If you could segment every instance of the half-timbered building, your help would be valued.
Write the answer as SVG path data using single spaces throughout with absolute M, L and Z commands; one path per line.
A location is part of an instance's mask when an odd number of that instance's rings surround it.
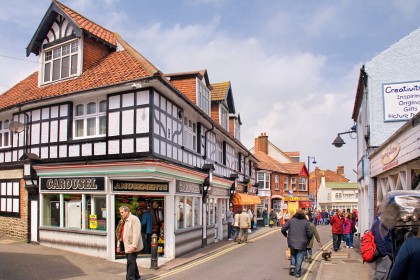
M 127 205 L 134 211 L 138 208 L 150 211 L 153 217 L 153 232 L 158 235 L 160 256 L 168 259 L 176 257 L 227 236 L 226 210 L 236 189 L 247 184 L 255 184 L 255 167 L 257 160 L 240 141 L 237 133 L 231 134 L 229 128 L 212 115 L 212 90 L 207 71 L 201 71 L 166 75 L 122 39 L 117 33 L 107 30 L 57 1 L 53 0 L 27 47 L 27 55 L 39 56 L 39 69 L 0 96 L 0 233 L 18 237 L 27 237 L 28 241 L 109 259 L 115 259 L 115 226 L 119 219 L 118 206 Z M 238 120 L 240 116 L 228 108 L 232 118 Z M 230 89 L 229 101 L 233 106 L 233 97 Z M 235 129 L 240 130 L 240 120 Z

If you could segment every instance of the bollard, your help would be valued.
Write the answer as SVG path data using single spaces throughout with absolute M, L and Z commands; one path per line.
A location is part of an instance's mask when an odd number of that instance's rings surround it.
M 158 236 L 155 234 L 153 234 L 151 238 L 152 239 L 151 244 L 151 269 L 157 269 L 158 267 Z

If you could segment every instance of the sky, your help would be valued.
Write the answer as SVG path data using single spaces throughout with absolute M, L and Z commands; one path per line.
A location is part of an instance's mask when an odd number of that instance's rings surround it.
M 300 161 L 307 163 L 310 156 L 310 172 L 316 167 L 335 171 L 339 165 L 344 165 L 345 176 L 354 182 L 356 178 L 357 160 L 356 140 L 351 139 L 348 134 L 342 136 L 346 144 L 338 149 L 331 144 L 339 132 L 348 131 L 353 124 L 352 115 L 360 69 L 363 65 L 410 33 L 419 28 L 420 1 L 414 0 L 249 0 L 65 0 L 60 2 L 107 29 L 117 32 L 131 45 L 164 73 L 172 73 L 207 69 L 210 83 L 231 82 L 235 107 L 241 118 L 241 140 L 248 149 L 254 147 L 254 139 L 265 132 L 270 142 L 285 152 L 300 151 Z M 0 60 L 0 93 L 5 91 L 38 69 L 38 57 L 32 54 L 26 58 L 26 48 L 50 5 L 52 0 L 16 0 L 12 1 L 0 1 Z

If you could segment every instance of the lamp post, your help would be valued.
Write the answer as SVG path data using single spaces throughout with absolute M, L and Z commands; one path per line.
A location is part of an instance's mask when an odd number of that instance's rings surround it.
M 205 179 L 202 185 L 203 185 L 202 210 L 202 247 L 207 247 L 207 200 L 208 192 L 213 181 L 213 172 L 215 169 L 213 164 L 204 164 L 202 168 L 202 170 L 206 172 L 208 175 Z
M 308 195 L 309 197 L 310 185 L 310 165 L 312 159 L 312 163 L 315 164 L 317 163 L 315 157 L 308 156 Z M 316 186 L 315 186 L 316 188 L 318 187 Z
M 332 145 L 333 145 L 338 148 L 342 147 L 345 143 L 346 144 L 343 139 L 342 139 L 340 135 L 347 134 L 349 134 L 351 139 L 355 139 L 355 136 L 354 138 L 352 137 L 352 133 L 357 133 L 357 126 L 355 123 L 350 129 L 350 130 L 345 132 L 339 133 L 338 133 L 336 138 L 333 142 Z

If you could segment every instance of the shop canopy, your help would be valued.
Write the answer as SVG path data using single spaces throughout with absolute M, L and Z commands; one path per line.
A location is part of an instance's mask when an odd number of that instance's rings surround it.
M 258 196 L 250 195 L 242 193 L 235 193 L 233 197 L 232 202 L 235 205 L 257 205 L 261 204 L 261 200 Z

